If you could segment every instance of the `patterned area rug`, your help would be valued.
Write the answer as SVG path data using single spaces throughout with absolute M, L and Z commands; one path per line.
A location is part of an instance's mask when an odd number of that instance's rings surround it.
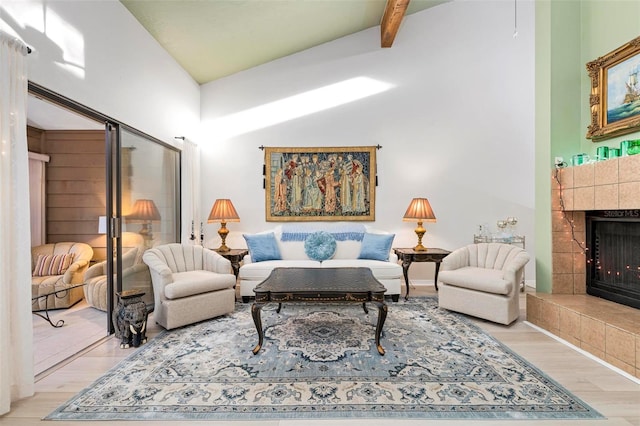
M 603 418 L 597 412 L 463 317 L 438 308 L 434 298 L 415 298 L 408 302 L 391 303 L 381 342 L 387 353 L 383 357 L 377 353 L 373 337 L 378 310 L 372 306 L 367 315 L 358 304 L 336 305 L 289 304 L 276 314 L 274 305 L 265 306 L 262 315 L 266 335 L 262 350 L 255 357 L 251 351 L 258 339 L 250 312 L 250 304 L 238 304 L 234 314 L 158 335 L 87 388 L 45 418 L 52 420 L 235 420 L 369 417 L 438 419 L 582 419 Z

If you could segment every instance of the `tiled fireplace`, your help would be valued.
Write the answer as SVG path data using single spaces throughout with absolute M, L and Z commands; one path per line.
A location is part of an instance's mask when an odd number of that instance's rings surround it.
M 536 293 L 527 295 L 527 320 L 541 327 L 636 377 L 640 377 L 640 310 L 586 294 L 586 248 L 585 212 L 601 210 L 627 210 L 640 209 L 640 155 L 602 161 L 592 164 L 560 169 L 557 174 L 553 171 L 552 180 L 552 294 Z

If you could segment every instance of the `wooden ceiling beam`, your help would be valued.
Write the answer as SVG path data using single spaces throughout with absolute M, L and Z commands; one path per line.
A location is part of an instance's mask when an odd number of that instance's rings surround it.
M 411 0 L 387 0 L 387 2 L 381 23 L 381 47 L 386 48 L 391 47 L 397 33 L 410 1 Z

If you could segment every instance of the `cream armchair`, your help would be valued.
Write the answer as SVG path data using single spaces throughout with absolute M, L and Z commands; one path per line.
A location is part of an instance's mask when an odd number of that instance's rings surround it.
M 235 305 L 235 288 L 236 278 L 232 271 L 230 261 L 211 250 L 199 246 L 185 245 L 175 243 L 153 247 L 143 254 L 143 261 L 149 266 L 154 292 L 155 305 L 154 320 L 164 328 L 171 329 L 233 312 Z
M 122 235 L 122 279 L 125 289 L 130 290 L 141 290 L 145 292 L 143 299 L 151 311 L 153 304 L 153 291 L 151 283 L 151 278 L 148 266 L 142 262 L 142 256 L 144 248 L 144 239 L 139 233 L 125 232 Z M 91 306 L 97 309 L 107 311 L 107 269 L 106 260 L 90 266 L 83 277 L 86 284 L 83 288 L 86 301 Z
M 470 245 L 457 249 L 443 259 L 439 274 L 439 290 L 438 294 L 439 306 L 443 308 L 507 325 L 516 320 L 519 315 L 519 286 L 523 276 L 524 268 L 530 258 L 526 251 L 513 245 L 494 243 L 482 243 Z
M 51 295 L 47 298 L 43 297 L 35 299 L 39 296 L 51 293 L 57 290 L 62 290 L 84 282 L 83 276 L 93 255 L 93 249 L 87 243 L 62 242 L 36 246 L 31 249 L 32 285 L 32 311 L 48 309 L 68 308 L 83 299 L 83 291 L 81 287 L 72 288 L 65 292 L 61 292 L 55 295 Z M 63 274 L 57 275 L 38 275 L 43 271 L 37 272 L 35 271 L 39 256 L 53 256 L 73 253 L 72 262 Z

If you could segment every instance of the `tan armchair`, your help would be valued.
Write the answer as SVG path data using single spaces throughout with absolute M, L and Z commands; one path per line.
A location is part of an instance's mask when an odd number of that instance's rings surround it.
M 50 275 L 40 276 L 32 275 L 32 298 L 59 290 L 63 290 L 72 286 L 83 283 L 85 272 L 93 255 L 93 249 L 87 243 L 61 242 L 32 247 L 31 252 L 31 265 L 33 273 L 40 255 L 49 256 L 73 253 L 73 258 L 72 262 L 63 275 Z M 33 300 L 31 309 L 35 311 L 49 309 L 68 308 L 83 299 L 83 291 L 80 286 L 48 297 L 44 297 Z
M 141 290 L 145 292 L 143 299 L 151 311 L 153 304 L 153 292 L 150 274 L 148 266 L 142 262 L 142 255 L 144 248 L 144 239 L 139 233 L 125 232 L 122 236 L 122 279 L 125 289 L 130 290 Z M 107 311 L 107 269 L 106 260 L 90 266 L 83 277 L 86 284 L 83 289 L 85 298 L 89 305 L 100 310 Z
M 143 253 L 143 260 L 150 268 L 155 300 L 154 320 L 164 328 L 171 329 L 233 312 L 235 305 L 235 288 L 236 278 L 232 271 L 230 261 L 211 250 L 199 246 L 185 245 L 174 243 L 155 247 Z
M 519 315 L 519 289 L 525 266 L 530 258 L 527 252 L 521 248 L 509 244 L 491 243 L 482 243 L 470 245 L 457 249 L 443 259 L 439 274 L 439 290 L 438 294 L 439 306 L 443 308 L 507 325 L 516 320 Z

